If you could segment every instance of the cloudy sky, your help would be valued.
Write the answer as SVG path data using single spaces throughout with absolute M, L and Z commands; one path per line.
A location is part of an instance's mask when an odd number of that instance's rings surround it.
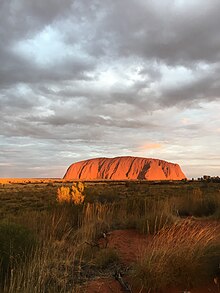
M 159 158 L 180 164 L 187 177 L 197 177 L 205 174 L 220 175 L 220 7 L 220 0 L 166 0 L 160 1 L 142 0 L 12 0 L 0 0 L 0 177 L 62 177 L 67 167 L 73 162 L 94 157 L 109 157 L 125 155 Z

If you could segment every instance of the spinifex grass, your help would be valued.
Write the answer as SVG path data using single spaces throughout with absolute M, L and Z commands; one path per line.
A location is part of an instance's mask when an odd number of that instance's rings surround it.
M 69 293 L 82 292 L 77 290 L 78 276 L 78 265 L 75 257 L 79 248 L 75 236 L 76 227 L 70 225 L 73 219 L 69 219 L 70 215 L 69 210 L 62 206 L 60 211 L 55 210 L 52 214 L 48 214 L 41 223 L 41 230 L 38 236 L 38 242 L 36 248 L 28 258 L 26 258 L 22 264 L 18 266 L 13 262 L 10 267 L 10 278 L 6 279 L 1 285 L 3 293 L 41 293 L 45 292 L 52 293 L 56 292 Z
M 168 228 L 163 229 L 155 235 L 149 245 L 143 250 L 139 259 L 133 270 L 133 276 L 136 281 L 142 284 L 147 290 L 158 289 L 168 287 L 182 286 L 182 288 L 189 288 L 207 281 L 212 276 L 213 272 L 217 265 L 220 255 L 220 231 L 219 226 L 214 228 L 213 224 L 201 226 L 201 223 L 197 223 L 187 220 L 173 225 Z
M 81 228 L 79 230 L 79 239 L 84 242 L 93 240 L 102 233 L 110 229 L 111 226 L 113 221 L 114 212 L 114 208 L 115 208 L 114 204 L 104 204 L 97 203 L 93 204 L 89 204 L 85 205 L 83 211 L 83 215 L 81 224 Z
M 44 243 L 34 252 L 31 261 L 27 260 L 25 264 L 15 269 L 11 268 L 11 276 L 10 281 L 5 284 L 2 290 L 3 293 L 47 293 L 45 292 L 52 293 L 56 292 L 67 293 L 76 293 L 82 292 L 77 289 L 77 280 L 78 276 L 77 271 L 77 267 L 75 264 L 75 256 L 76 250 L 74 246 L 72 247 L 62 240 L 61 241 Z
M 185 216 L 189 216 L 202 217 L 211 216 L 215 217 L 216 213 L 220 206 L 220 195 L 219 193 L 207 194 L 206 191 L 202 191 L 202 189 L 198 187 L 194 188 L 189 192 L 185 195 L 181 197 L 173 197 L 172 201 L 175 206 L 177 211 L 179 215 L 183 217 Z

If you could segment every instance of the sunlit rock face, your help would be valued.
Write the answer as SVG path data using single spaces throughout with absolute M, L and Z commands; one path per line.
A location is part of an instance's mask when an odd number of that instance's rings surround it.
M 132 157 L 127 157 L 105 158 L 98 158 L 86 160 L 74 163 L 69 167 L 65 175 L 64 174 L 64 179 L 69 180 L 79 179 L 86 180 L 109 179 L 110 180 L 136 180 L 134 179 L 143 180 L 181 180 L 186 178 L 179 165 L 161 160 L 157 159 L 148 158 Z

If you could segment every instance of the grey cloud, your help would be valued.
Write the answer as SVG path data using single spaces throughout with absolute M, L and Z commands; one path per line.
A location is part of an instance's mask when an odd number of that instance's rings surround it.
M 11 0 L 13 1 L 1 0 L 0 19 L 0 33 L 2 41 L 8 43 L 30 36 L 40 29 L 56 20 L 66 16 L 69 12 L 73 4 L 73 0 L 65 0 L 61 1 L 57 0 L 41 0 L 37 1 L 31 0 L 19 0 L 21 1 Z
M 161 95 L 160 103 L 164 106 L 170 106 L 179 105 L 185 107 L 189 107 L 193 105 L 199 106 L 199 102 L 209 100 L 207 101 L 218 100 L 220 97 L 220 84 L 219 80 L 220 74 L 220 66 L 209 74 L 208 74 L 190 82 L 186 84 L 180 84 L 172 88 L 168 88 L 164 90 L 162 90 Z
M 83 115 L 77 118 L 73 116 L 71 117 L 63 116 L 56 115 L 52 115 L 52 116 L 45 118 L 42 119 L 44 123 L 55 126 L 62 126 L 66 125 L 67 126 L 71 124 L 81 126 L 79 125 L 84 125 L 88 127 L 92 125 L 94 126 L 92 127 L 100 126 L 102 127 L 104 132 L 104 127 L 117 128 L 124 128 L 131 129 L 146 128 L 150 129 L 151 128 L 156 128 L 157 126 L 149 122 L 143 121 L 139 121 L 136 119 L 119 119 L 105 118 L 98 115 L 97 116 L 87 115 Z
M 39 83 L 59 81 L 68 80 L 76 80 L 74 79 L 82 80 L 86 80 L 90 79 L 88 73 L 94 70 L 95 66 L 94 62 L 87 60 L 80 60 L 76 59 L 64 60 L 63 62 L 59 62 L 45 68 L 33 63 L 29 60 L 21 56 L 16 55 L 12 52 L 5 52 L 4 50 L 1 56 L 1 49 L 0 52 L 0 58 L 1 62 L 0 75 L 0 83 L 5 87 L 18 83 Z
M 67 55 L 65 59 L 60 61 L 58 60 L 52 64 L 45 67 L 40 66 L 34 59 L 21 54 L 16 48 L 18 42 L 27 40 L 33 38 L 38 33 L 42 31 L 45 27 L 50 25 L 55 26 L 59 21 L 64 20 L 70 15 L 73 8 L 74 1 L 70 0 L 59 1 L 57 0 L 35 1 L 31 0 L 11 1 L 7 1 L 3 0 L 1 4 L 0 15 L 0 35 L 1 39 L 0 50 L 0 61 L 1 65 L 0 72 L 0 83 L 3 88 L 20 82 L 27 83 L 48 82 L 55 81 L 79 79 L 89 79 L 88 73 L 95 69 L 95 65 L 92 59 L 76 57 Z M 53 50 L 53 46 L 51 46 L 51 50 Z
M 218 115 L 213 116 L 213 111 L 207 106 L 212 100 L 217 110 L 220 91 L 219 75 L 220 37 L 219 31 L 220 23 L 219 13 L 220 9 L 220 1 L 182 1 L 182 7 L 176 1 L 124 0 L 119 1 L 101 0 L 83 1 L 33 0 L 10 1 L 2 0 L 0 12 L 0 86 L 0 108 L 1 112 L 0 123 L 0 175 L 13 174 L 48 176 L 55 174 L 62 176 L 66 166 L 76 159 L 85 159 L 93 156 L 134 155 L 140 154 L 139 147 L 147 142 L 158 142 L 165 146 L 149 154 L 162 158 L 186 163 L 188 159 L 194 156 L 201 162 L 203 154 L 208 157 L 211 152 L 206 144 L 211 141 L 212 156 L 219 148 L 215 132 L 207 131 L 206 121 L 191 116 L 202 115 L 191 111 L 201 107 L 205 119 L 213 119 L 212 124 L 218 128 Z M 40 62 L 32 55 L 17 49 L 18 44 L 32 39 L 46 28 L 50 27 L 60 34 L 64 52 L 60 59 L 55 57 L 48 64 Z M 163 67 L 178 73 L 178 65 L 189 69 L 192 78 L 182 77 L 167 84 Z M 27 88 L 26 92 L 19 91 L 20 84 Z M 104 76 L 108 69 L 114 78 L 111 84 L 111 74 Z M 190 119 L 186 125 L 182 124 L 181 119 Z M 200 72 L 201 63 L 208 69 Z M 57 171 L 51 167 L 52 163 L 57 167 Z M 23 165 L 27 171 L 19 171 Z M 195 173 L 199 171 L 195 164 Z M 148 155 L 148 151 L 140 155 Z M 114 81 L 115 76 L 120 78 Z
M 0 129 L 0 133 L 6 137 L 26 137 L 39 138 L 50 137 L 50 131 L 40 126 L 39 123 L 29 123 L 25 120 L 21 118 L 17 118 L 19 119 L 13 119 L 13 121 L 9 120 L 3 122 L 5 123 L 1 123 Z
M 149 62 L 149 64 L 143 64 L 143 68 L 140 70 L 139 75 L 142 76 L 147 77 L 145 76 L 149 77 L 152 81 L 157 80 L 157 81 L 161 79 L 162 78 L 162 74 L 161 73 L 158 64 L 156 67 L 155 64 Z
M 94 39 L 102 40 L 111 36 L 111 42 L 113 45 L 113 49 L 116 49 L 115 54 L 120 54 L 120 56 L 139 56 L 143 58 L 159 60 L 168 64 L 184 64 L 190 67 L 194 66 L 194 63 L 202 61 L 207 62 L 215 62 L 216 58 L 219 58 L 219 52 L 220 38 L 219 31 L 220 21 L 219 17 L 220 5 L 219 1 L 215 0 L 210 2 L 202 1 L 190 6 L 186 1 L 186 7 L 180 10 L 176 4 L 171 1 L 165 1 L 164 4 L 157 5 L 157 2 L 145 1 L 125 1 L 115 2 L 109 5 L 108 10 L 101 26 L 100 26 Z
M 5 95 L 1 97 L 0 98 L 1 100 L 0 109 L 2 112 L 2 116 L 4 112 L 4 111 L 11 112 L 11 113 L 16 112 L 16 114 L 17 114 L 19 110 L 24 111 L 30 110 L 34 107 L 35 101 L 33 100 L 28 99 L 22 96 L 18 98 L 14 95 L 9 95 L 5 96 Z
M 137 110 L 141 113 L 145 113 L 154 109 L 155 105 L 153 98 L 154 92 L 150 88 L 150 84 L 148 80 L 145 80 L 136 82 L 130 86 L 113 85 L 111 89 L 97 87 L 98 83 L 97 84 L 93 82 L 84 84 L 82 82 L 78 82 L 69 84 L 64 82 L 60 88 L 56 89 L 53 88 L 53 84 L 46 86 L 46 85 L 38 87 L 38 85 L 35 86 L 35 91 L 41 95 L 45 95 L 48 99 L 55 100 L 51 109 L 59 112 L 63 108 L 59 116 L 63 115 L 63 110 L 65 113 L 69 112 L 69 116 L 75 115 L 83 117 L 85 112 L 86 113 L 92 112 L 98 115 L 104 115 L 116 118 L 121 115 L 122 120 L 124 117 L 123 113 L 125 112 L 130 115 L 134 115 Z M 148 95 L 143 92 L 147 89 L 149 90 Z M 59 105 L 65 100 L 65 104 Z M 64 120 L 66 119 L 66 114 Z

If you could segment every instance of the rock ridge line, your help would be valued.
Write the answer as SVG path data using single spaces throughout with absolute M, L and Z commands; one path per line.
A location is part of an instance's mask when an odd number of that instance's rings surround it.
M 158 159 L 137 157 L 127 156 L 122 157 L 108 158 L 98 158 L 90 159 L 74 163 L 68 168 L 64 177 L 65 180 L 100 180 L 104 179 L 115 180 L 170 180 L 181 180 L 186 178 L 179 165 L 177 164 Z

